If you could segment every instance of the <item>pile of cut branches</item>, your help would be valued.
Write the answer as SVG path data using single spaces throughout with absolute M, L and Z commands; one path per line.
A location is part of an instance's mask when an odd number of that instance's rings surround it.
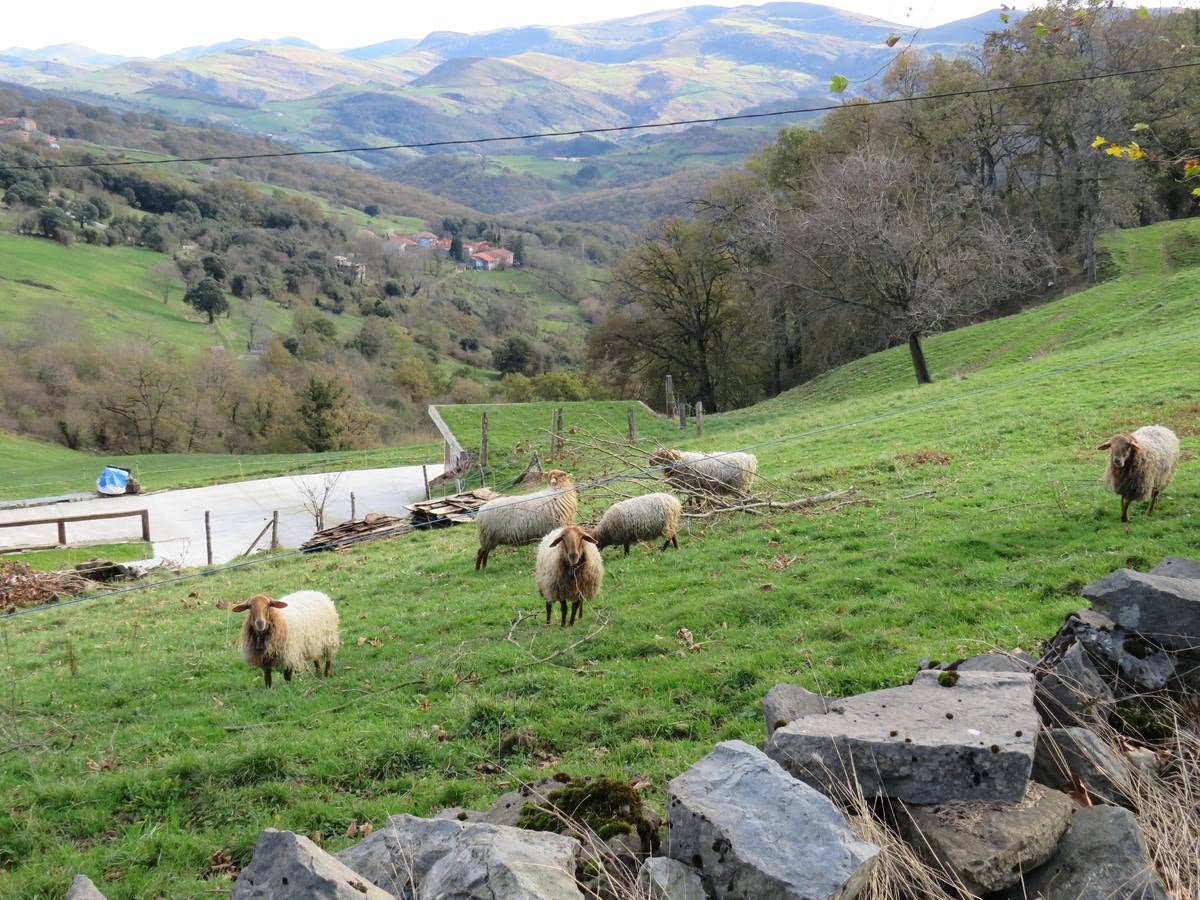
M 36 570 L 26 564 L 18 562 L 2 562 L 0 566 L 0 613 L 7 613 L 17 609 L 45 604 L 81 594 L 93 585 L 90 580 L 73 571 L 57 572 L 45 572 Z

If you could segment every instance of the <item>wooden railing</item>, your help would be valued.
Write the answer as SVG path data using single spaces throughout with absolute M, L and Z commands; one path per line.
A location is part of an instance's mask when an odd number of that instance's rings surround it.
M 150 530 L 149 509 L 127 511 L 111 512 L 74 516 L 66 516 L 8 522 L 0 522 L 0 528 L 7 528 L 51 524 L 57 524 L 58 545 L 63 546 L 67 545 L 66 536 L 66 524 L 71 523 L 119 518 L 140 517 L 142 529 L 142 541 L 151 542 Z

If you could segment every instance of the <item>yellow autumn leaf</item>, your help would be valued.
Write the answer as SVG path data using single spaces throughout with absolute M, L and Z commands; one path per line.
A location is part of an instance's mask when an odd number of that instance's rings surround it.
M 1137 160 L 1142 158 L 1146 155 L 1138 146 L 1132 146 L 1126 149 L 1126 153 L 1127 157 L 1132 160 Z
M 1116 145 L 1111 145 L 1105 149 L 1106 154 L 1117 158 L 1121 157 L 1123 151 L 1121 147 Z
M 1098 149 L 1105 145 L 1107 141 L 1103 136 L 1097 135 L 1094 139 L 1090 145 L 1092 149 Z

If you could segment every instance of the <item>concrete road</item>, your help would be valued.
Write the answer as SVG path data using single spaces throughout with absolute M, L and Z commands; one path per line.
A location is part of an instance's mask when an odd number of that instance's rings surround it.
M 186 566 L 200 566 L 206 563 L 204 512 L 211 511 L 214 563 L 223 563 L 243 553 L 276 510 L 280 512 L 279 541 L 283 548 L 297 547 L 315 532 L 314 516 L 306 507 L 305 487 L 322 497 L 327 484 L 337 479 L 328 493 L 324 521 L 326 528 L 351 518 L 350 493 L 354 492 L 358 518 L 370 512 L 405 515 L 405 504 L 424 497 L 424 484 L 421 467 L 413 466 L 269 478 L 190 489 L 163 491 L 135 496 L 101 497 L 73 502 L 0 510 L 0 523 L 55 517 L 144 509 L 150 510 L 150 529 L 155 557 Z M 137 541 L 141 535 L 139 517 L 66 524 L 67 545 Z M 0 549 L 52 545 L 58 540 L 54 524 L 0 529 Z M 441 473 L 442 465 L 428 465 L 427 470 L 430 479 Z M 258 546 L 269 547 L 269 532 Z

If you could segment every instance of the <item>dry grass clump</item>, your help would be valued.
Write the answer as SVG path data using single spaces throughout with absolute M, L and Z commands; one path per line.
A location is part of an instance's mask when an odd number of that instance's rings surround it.
M 7 613 L 17 609 L 49 603 L 80 594 L 93 585 L 92 581 L 73 572 L 45 572 L 36 570 L 26 564 L 18 562 L 0 562 L 0 613 Z

